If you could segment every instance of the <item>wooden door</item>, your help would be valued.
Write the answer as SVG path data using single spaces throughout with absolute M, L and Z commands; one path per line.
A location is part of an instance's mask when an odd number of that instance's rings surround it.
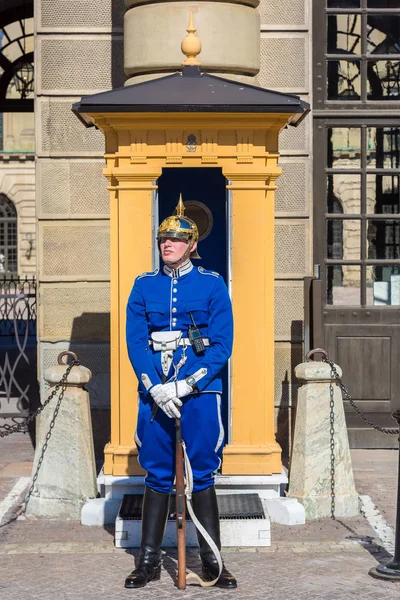
M 398 37 L 400 23 L 400 3 L 396 0 L 328 0 L 313 3 L 313 46 L 314 194 L 314 263 L 320 267 L 320 280 L 312 282 L 314 345 L 323 345 L 343 369 L 343 379 L 360 407 L 378 424 L 390 427 L 396 426 L 390 415 L 392 409 L 400 406 L 399 364 L 400 282 L 400 72 Z M 368 428 L 345 402 L 350 441 L 353 447 L 388 447 L 397 445 L 396 436 L 385 435 Z
M 393 408 L 400 405 L 400 209 L 399 183 L 400 169 L 400 124 L 376 121 L 364 122 L 354 119 L 346 123 L 329 119 L 318 121 L 314 134 L 315 143 L 324 150 L 315 161 L 315 185 L 314 208 L 315 228 L 314 260 L 319 265 L 320 281 L 314 284 L 314 316 L 315 323 L 313 345 L 321 345 L 343 370 L 343 381 L 357 404 L 373 422 L 384 427 L 396 427 L 390 413 Z M 345 400 L 345 408 L 351 447 L 397 447 L 397 437 L 383 434 L 367 426 Z

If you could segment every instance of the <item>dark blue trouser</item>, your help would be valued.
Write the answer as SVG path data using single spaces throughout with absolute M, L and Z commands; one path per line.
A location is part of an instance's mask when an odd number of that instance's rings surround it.
M 192 467 L 194 484 L 193 492 L 197 492 L 208 488 L 214 483 L 214 473 L 220 464 L 224 442 L 224 432 L 220 410 L 221 398 L 219 394 L 213 393 L 203 393 L 188 396 L 182 399 L 181 416 L 182 437 L 185 442 L 188 456 Z M 175 475 L 175 420 L 167 417 L 163 411 L 158 409 L 154 422 L 150 422 L 153 401 L 145 398 L 140 395 L 138 420 L 135 440 L 139 454 L 138 460 L 143 469 L 147 470 L 146 485 L 156 491 L 163 493 L 169 493 L 173 484 Z

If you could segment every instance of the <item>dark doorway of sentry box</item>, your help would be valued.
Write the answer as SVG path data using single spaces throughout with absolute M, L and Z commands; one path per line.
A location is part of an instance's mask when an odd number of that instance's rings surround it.
M 203 168 L 164 168 L 161 176 L 158 180 L 158 200 L 159 222 L 173 213 L 181 194 L 185 207 L 185 215 L 194 220 L 198 226 L 200 238 L 198 249 L 201 259 L 194 261 L 195 266 L 200 265 L 207 269 L 216 271 L 227 280 L 227 202 L 226 181 L 221 168 Z
M 230 275 L 228 258 L 229 254 L 228 242 L 229 238 L 229 201 L 226 187 L 227 183 L 221 168 L 199 168 L 164 168 L 158 182 L 158 223 L 168 216 L 173 214 L 181 193 L 185 208 L 185 215 L 195 221 L 199 229 L 199 237 L 198 252 L 202 259 L 193 261 L 194 265 L 203 267 L 218 272 L 224 279 L 227 286 Z M 224 367 L 223 376 L 222 417 L 225 433 L 225 443 L 229 442 L 229 416 L 230 408 L 228 378 L 228 367 Z

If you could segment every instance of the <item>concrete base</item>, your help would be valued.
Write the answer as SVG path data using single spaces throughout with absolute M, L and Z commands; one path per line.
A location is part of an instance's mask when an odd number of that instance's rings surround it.
M 121 499 L 115 499 L 97 498 L 95 499 L 89 499 L 82 508 L 80 517 L 82 525 L 91 526 L 97 526 L 112 525 L 115 521 L 118 514 L 121 501 Z
M 286 472 L 269 476 L 230 476 L 218 475 L 215 480 L 217 494 L 242 493 L 257 492 L 262 502 L 267 520 L 276 523 L 290 525 L 305 523 L 305 516 L 304 507 L 294 498 L 289 499 L 282 496 L 284 489 L 288 482 Z M 100 498 L 88 500 L 82 508 L 81 523 L 88 526 L 102 526 L 108 524 L 112 524 L 116 521 L 122 499 L 125 494 L 143 494 L 144 486 L 144 477 L 134 476 L 129 477 L 105 475 L 101 471 L 97 479 Z M 243 520 L 247 527 L 253 528 L 249 523 L 257 523 L 257 521 Z M 252 545 L 257 546 L 256 540 L 254 539 Z M 233 521 L 236 527 L 239 521 Z M 260 531 L 264 531 L 263 525 Z M 130 535 L 134 536 L 133 531 Z
M 298 389 L 297 399 L 296 420 L 291 459 L 290 482 L 288 497 L 295 499 L 303 504 L 307 520 L 329 517 L 331 513 L 332 457 L 333 459 L 334 473 L 335 516 L 345 518 L 356 517 L 360 514 L 358 495 L 355 488 L 341 390 L 332 376 L 331 365 L 321 362 L 309 362 L 298 365 L 295 370 L 295 374 L 302 384 Z M 333 426 L 333 458 L 331 455 L 331 430 Z M 336 364 L 336 371 L 341 377 L 341 369 Z M 333 425 L 331 420 L 331 401 L 333 410 Z M 333 393 L 331 398 L 331 384 Z
M 286 474 L 283 470 L 281 474 L 274 474 L 269 476 L 259 475 L 253 475 L 249 476 L 243 475 L 217 475 L 215 478 L 215 485 L 217 493 L 230 494 L 257 492 L 261 499 L 281 498 L 284 489 L 288 483 L 288 479 Z
M 60 498 L 46 498 L 42 496 L 36 496 L 32 495 L 29 501 L 28 506 L 27 514 L 33 515 L 49 519 L 68 519 L 80 521 L 81 516 L 81 512 L 84 506 L 84 502 L 70 501 Z
M 262 502 L 265 513 L 272 523 L 277 523 L 287 525 L 305 524 L 305 511 L 303 506 L 296 499 L 288 498 L 283 496 L 288 480 L 286 473 L 283 470 L 280 475 L 276 474 L 269 476 L 227 476 L 221 475 L 216 477 L 215 483 L 217 493 L 230 494 L 257 492 Z
M 61 404 L 55 413 L 59 395 L 55 395 L 41 413 L 32 472 L 32 476 L 37 473 L 35 489 L 27 506 L 26 514 L 41 517 L 79 520 L 84 502 L 89 498 L 95 498 L 97 494 L 97 487 L 89 396 L 82 387 L 91 380 L 91 371 L 83 366 L 73 366 L 70 372 Z M 54 387 L 62 378 L 66 369 L 65 365 L 57 365 L 46 369 L 45 380 Z
M 319 496 L 313 497 L 306 496 L 302 497 L 294 498 L 291 497 L 287 499 L 295 499 L 303 505 L 307 520 L 330 517 L 331 515 L 331 498 L 326 496 L 323 497 Z M 346 495 L 335 495 L 335 517 L 348 518 L 358 517 L 360 514 L 360 502 L 357 494 L 350 494 Z
M 223 547 L 250 547 L 271 546 L 271 541 L 270 520 L 267 518 L 263 519 L 242 519 L 230 520 L 224 519 L 220 521 L 221 535 L 221 543 Z M 121 548 L 136 548 L 140 547 L 141 535 L 141 520 L 123 520 L 117 517 L 115 524 L 115 546 Z M 176 547 L 177 543 L 176 525 L 176 521 L 168 521 L 163 541 L 163 547 Z M 191 521 L 187 521 L 186 526 L 186 547 L 197 547 L 198 545 L 195 527 Z
M 272 523 L 276 523 L 284 525 L 304 525 L 306 520 L 305 517 L 305 510 L 303 505 L 295 499 L 291 498 L 282 497 L 278 498 L 265 499 L 263 503 L 265 510 L 269 517 Z

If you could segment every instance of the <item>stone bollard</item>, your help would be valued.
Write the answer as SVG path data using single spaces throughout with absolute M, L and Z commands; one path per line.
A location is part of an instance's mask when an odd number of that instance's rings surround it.
M 96 472 L 89 395 L 82 387 L 92 378 L 91 370 L 82 366 L 73 366 L 67 380 L 67 386 L 43 458 L 34 490 L 27 505 L 27 514 L 50 518 L 67 519 L 80 519 L 82 507 L 86 500 L 97 496 Z M 59 392 L 41 413 L 40 422 L 32 474 L 36 473 L 38 463 L 50 426 L 59 397 Z M 46 369 L 44 377 L 51 387 L 50 392 L 61 379 L 68 367 L 64 363 Z
M 353 517 L 359 515 L 359 500 L 355 487 L 341 392 L 332 375 L 329 364 L 322 362 L 306 362 L 295 367 L 295 374 L 300 383 L 297 396 L 296 418 L 290 472 L 290 479 L 288 496 L 296 499 L 303 504 L 307 520 L 331 516 L 331 462 L 330 439 L 330 383 L 333 383 L 334 397 L 334 425 L 335 517 Z M 336 365 L 337 373 L 341 376 L 341 369 Z

